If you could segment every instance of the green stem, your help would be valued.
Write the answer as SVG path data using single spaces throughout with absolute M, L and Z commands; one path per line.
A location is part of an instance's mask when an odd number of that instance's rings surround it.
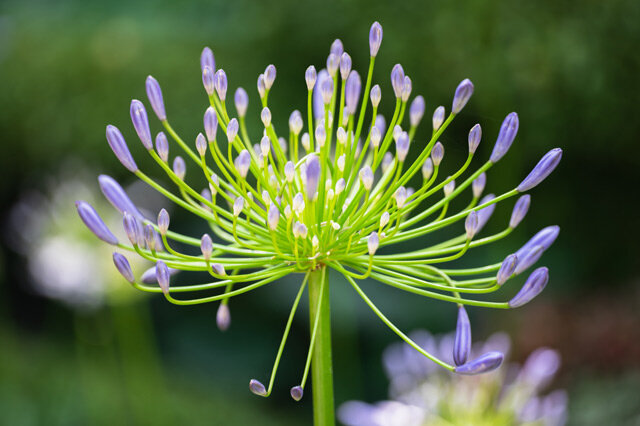
M 333 386 L 330 308 L 328 267 L 324 266 L 310 273 L 309 282 L 310 322 L 312 328 L 314 324 L 317 304 L 321 302 L 321 307 L 318 313 L 319 319 L 312 362 L 312 373 L 314 426 L 331 426 L 335 425 Z

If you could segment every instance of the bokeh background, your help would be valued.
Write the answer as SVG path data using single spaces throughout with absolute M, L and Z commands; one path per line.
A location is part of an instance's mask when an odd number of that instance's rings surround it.
M 514 360 L 522 360 L 536 347 L 549 346 L 560 350 L 564 364 L 553 386 L 569 390 L 569 422 L 578 425 L 640 425 L 640 280 L 639 217 L 640 122 L 637 110 L 640 97 L 640 2 L 632 0 L 540 1 L 498 1 L 494 0 L 373 2 L 368 0 L 284 1 L 84 1 L 4 0 L 0 7 L 0 409 L 3 424 L 21 425 L 122 424 L 309 424 L 310 398 L 294 404 L 287 392 L 301 375 L 308 338 L 306 312 L 297 317 L 272 398 L 260 399 L 247 392 L 249 378 L 267 379 L 295 290 L 293 279 L 231 301 L 232 328 L 224 334 L 215 327 L 216 306 L 178 307 L 131 292 L 124 281 L 104 270 L 111 254 L 81 227 L 72 210 L 74 198 L 100 199 L 96 175 L 106 172 L 128 186 L 135 181 L 110 152 L 103 133 L 107 122 L 120 126 L 141 166 L 150 166 L 128 120 L 130 98 L 146 99 L 143 80 L 151 73 L 161 82 L 171 123 L 189 141 L 199 132 L 207 99 L 200 83 L 199 53 L 209 44 L 229 77 L 230 91 L 241 85 L 252 95 L 248 114 L 254 117 L 253 134 L 258 132 L 256 77 L 271 62 L 279 71 L 271 101 L 275 124 L 284 127 L 290 111 L 305 104 L 304 69 L 310 64 L 322 67 L 332 40 L 341 37 L 357 68 L 364 72 L 368 58 L 367 32 L 374 19 L 383 23 L 384 38 L 374 77 L 383 86 L 383 113 L 390 114 L 390 69 L 400 61 L 414 82 L 414 94 L 425 95 L 428 116 L 438 104 L 448 106 L 457 83 L 469 76 L 477 89 L 468 106 L 442 138 L 451 164 L 466 156 L 466 131 L 480 121 L 485 135 L 479 154 L 487 158 L 503 117 L 512 110 L 520 113 L 521 129 L 511 152 L 489 174 L 488 191 L 502 192 L 521 180 L 545 151 L 560 145 L 565 151 L 560 167 L 544 184 L 532 191 L 532 208 L 526 220 L 506 242 L 468 255 L 470 265 L 501 259 L 543 226 L 560 224 L 561 236 L 541 261 L 551 269 L 551 283 L 535 303 L 511 312 L 470 311 L 477 340 L 503 329 L 514 338 Z M 380 362 L 382 350 L 396 338 L 337 276 L 332 288 L 336 399 L 374 401 L 386 398 L 387 381 Z M 436 333 L 451 331 L 456 324 L 453 306 L 402 294 L 372 282 L 364 284 L 370 295 L 403 330 L 424 328 Z M 206 226 L 175 210 L 171 221 L 181 230 L 199 236 Z M 134 184 L 134 198 L 154 213 L 163 202 Z M 509 219 L 510 207 L 498 208 L 489 225 L 497 229 Z M 83 243 L 73 256 L 66 255 L 63 234 Z M 63 287 L 75 276 L 75 293 Z

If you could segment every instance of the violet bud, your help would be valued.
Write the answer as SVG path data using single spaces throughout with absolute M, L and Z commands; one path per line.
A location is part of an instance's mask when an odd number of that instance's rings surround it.
M 279 210 L 275 203 L 273 203 L 270 207 L 268 213 L 267 220 L 268 226 L 270 230 L 275 231 L 278 225 L 280 214 Z
M 214 55 L 212 51 L 209 47 L 205 47 L 202 52 L 200 58 L 201 70 L 204 70 L 205 67 L 209 67 L 214 73 L 215 71 L 215 60 Z
M 209 142 L 213 142 L 216 138 L 216 135 L 218 126 L 218 122 L 217 115 L 213 107 L 209 106 L 205 112 L 204 117 L 204 123 L 205 133 Z
M 316 83 L 313 90 L 313 108 L 314 118 L 318 120 L 324 118 L 324 105 L 322 85 L 325 80 L 332 80 L 328 73 L 326 69 L 322 69 L 318 74 Z M 334 90 L 331 88 L 331 92 Z
M 159 132 L 156 137 L 155 141 L 155 145 L 156 151 L 161 160 L 166 163 L 168 162 L 169 152 L 169 148 L 168 141 L 166 136 L 163 132 Z
M 90 231 L 91 231 L 100 239 L 112 245 L 117 245 L 118 241 L 92 206 L 84 201 L 76 201 L 76 209 L 81 219 Z
M 378 233 L 374 231 L 369 236 L 367 240 L 367 244 L 368 252 L 370 256 L 373 256 L 377 250 L 379 245 L 379 240 Z
M 455 188 L 455 180 L 451 180 L 451 181 L 444 185 L 443 189 L 445 197 L 447 197 L 452 194 Z M 446 178 L 448 179 L 447 180 L 452 177 L 450 176 Z
M 510 219 L 509 226 L 511 228 L 517 227 L 519 223 L 523 220 L 527 213 L 530 205 L 531 196 L 527 194 L 519 198 L 515 205 Z
M 481 126 L 479 124 L 475 124 L 471 129 L 469 133 L 468 139 L 469 153 L 474 154 L 478 147 L 481 140 L 482 132 Z
M 251 156 L 248 150 L 245 149 L 240 152 L 235 161 L 235 166 L 238 173 L 242 178 L 246 178 L 250 167 L 251 161 Z
M 394 92 L 397 99 L 401 98 L 404 85 L 404 77 L 405 77 L 403 68 L 400 64 L 396 64 L 393 68 L 391 74 L 391 81 Z
M 440 106 L 435 109 L 432 120 L 433 130 L 434 133 L 438 131 L 443 123 L 445 118 L 445 108 L 442 106 Z
M 293 387 L 290 390 L 290 394 L 292 398 L 296 401 L 300 401 L 302 399 L 303 395 L 303 388 L 298 385 Z
M 404 79 L 401 97 L 402 102 L 407 102 L 410 96 L 412 89 L 412 83 L 411 79 L 407 76 L 405 76 Z
M 340 62 L 339 69 L 340 67 L 341 79 L 346 80 L 349 75 L 351 71 L 352 65 L 352 60 L 350 56 L 347 52 L 343 52 L 340 58 Z
M 201 157 L 202 157 L 206 154 L 207 148 L 207 141 L 202 133 L 199 133 L 196 138 L 196 149 Z
M 511 308 L 514 308 L 522 306 L 530 301 L 534 298 L 544 289 L 548 282 L 549 276 L 548 268 L 544 267 L 540 267 L 532 272 L 521 289 L 508 303 Z
M 550 226 L 545 228 L 540 231 L 535 235 L 525 244 L 516 252 L 518 259 L 522 259 L 524 257 L 525 253 L 530 251 L 534 247 L 538 245 L 542 246 L 545 250 L 549 248 L 557 238 L 559 234 L 560 228 L 557 226 Z
M 341 56 L 344 51 L 344 47 L 342 41 L 339 39 L 335 39 L 331 45 L 330 49 L 330 53 L 335 55 L 336 57 L 340 58 Z
M 231 321 L 230 311 L 228 305 L 221 303 L 218 308 L 216 316 L 216 320 L 217 326 L 220 331 L 225 331 L 229 328 Z
M 166 114 L 164 105 L 162 92 L 159 84 L 156 79 L 149 75 L 146 80 L 146 92 L 151 105 L 156 115 L 160 121 L 166 121 Z
M 214 273 L 220 276 L 226 276 L 226 272 L 224 267 L 222 264 L 218 263 L 213 263 L 212 262 L 211 267 Z
M 287 182 L 292 183 L 295 176 L 295 166 L 293 162 L 289 161 L 285 164 L 284 171 Z
M 276 77 L 276 70 L 275 65 L 271 64 L 266 67 L 264 74 L 264 82 L 265 88 L 266 90 L 270 90 L 273 85 L 274 82 Z
M 478 230 L 478 215 L 476 211 L 471 211 L 467 216 L 465 221 L 465 225 L 466 237 L 469 241 L 476 234 Z
M 380 222 L 380 228 L 384 228 L 389 222 L 390 218 L 390 215 L 388 211 L 386 211 L 381 215 Z
M 314 87 L 316 82 L 317 76 L 316 70 L 314 66 L 312 65 L 306 69 L 305 74 L 305 80 L 307 87 L 309 91 L 313 90 Z
M 157 225 L 161 235 L 166 235 L 167 232 L 169 227 L 170 222 L 170 218 L 169 214 L 166 209 L 162 208 L 159 213 L 158 216 L 157 221 Z
M 546 153 L 530 173 L 520 184 L 517 188 L 517 192 L 523 192 L 533 188 L 543 181 L 558 165 L 562 156 L 562 149 L 556 148 Z
M 135 280 L 129 263 L 126 257 L 119 253 L 115 252 L 113 254 L 113 262 L 120 274 L 129 282 L 133 284 Z
M 378 148 L 382 139 L 382 135 L 380 131 L 377 126 L 374 125 L 371 130 L 370 141 L 371 139 L 371 146 L 374 148 Z M 345 143 L 346 141 L 346 136 L 345 138 Z
M 150 250 L 156 250 L 156 244 L 158 240 L 158 236 L 154 228 L 151 224 L 147 224 L 144 229 L 144 236 L 145 242 L 147 246 Z
M 464 306 L 458 306 L 458 313 L 456 329 L 453 350 L 453 358 L 456 366 L 461 366 L 466 362 L 470 353 L 472 339 L 471 336 L 471 328 L 468 315 Z
M 316 129 L 315 132 L 315 138 L 318 146 L 321 148 L 325 145 L 327 134 L 326 136 L 326 131 L 324 126 L 321 122 Z
M 261 99 L 265 99 L 264 98 L 266 94 L 266 89 L 264 81 L 264 74 L 260 74 L 258 77 L 257 82 L 257 88 L 259 95 Z
M 372 187 L 374 179 L 374 175 L 371 168 L 367 165 L 362 168 L 359 172 L 359 176 L 363 186 L 367 192 L 368 191 L 372 188 Z
M 271 125 L 271 121 L 272 117 L 270 109 L 268 107 L 264 107 L 261 112 L 261 121 L 262 121 L 265 128 L 267 128 Z
M 503 261 L 497 274 L 496 279 L 498 285 L 502 285 L 514 274 L 518 261 L 518 257 L 514 254 L 509 254 Z
M 495 203 L 487 206 L 477 211 L 478 215 L 478 221 L 477 234 L 484 227 L 492 215 L 495 209 Z M 482 205 L 494 199 L 496 195 L 492 194 L 488 194 L 479 201 L 479 205 Z
M 216 76 L 215 71 L 207 66 L 205 66 L 202 71 L 202 79 L 203 85 L 208 96 L 213 96 L 215 91 L 216 81 Z
M 410 141 L 409 143 L 409 137 L 408 133 L 403 131 L 399 136 L 396 142 L 396 152 L 398 160 L 401 164 L 404 162 L 408 153 Z
M 262 383 L 254 379 L 253 378 L 250 382 L 249 387 L 251 392 L 259 396 L 261 396 L 266 397 L 267 395 L 266 389 Z
M 377 21 L 372 24 L 370 31 L 369 37 L 370 55 L 372 57 L 377 56 L 382 40 L 383 36 L 383 31 L 381 26 Z
M 100 188 L 106 199 L 121 213 L 128 212 L 139 219 L 144 219 L 142 215 L 123 189 L 114 179 L 107 175 L 100 175 L 98 178 Z
M 508 151 L 516 135 L 519 127 L 519 121 L 517 113 L 512 112 L 505 118 L 502 124 L 497 140 L 490 158 L 491 162 L 495 163 L 501 159 Z
M 519 274 L 523 272 L 537 262 L 545 251 L 544 247 L 540 245 L 536 245 L 527 250 L 522 251 L 518 250 L 521 254 L 517 257 L 518 259 L 517 266 L 516 264 L 515 274 Z
M 141 245 L 141 238 L 139 230 L 138 223 L 134 217 L 128 212 L 123 212 L 123 226 L 125 233 L 130 241 L 132 245 Z
M 423 178 L 424 180 L 428 180 L 432 175 L 433 171 L 433 164 L 432 160 L 428 157 L 427 158 L 424 162 L 421 169 L 422 171 Z
M 379 106 L 381 99 L 381 91 L 380 86 L 377 84 L 371 88 L 370 95 L 371 102 L 373 107 L 376 108 Z
M 346 82 L 345 93 L 346 109 L 349 115 L 355 114 L 358 103 L 359 98 L 361 89 L 361 80 L 359 74 L 355 70 L 350 73 Z
M 412 127 L 416 127 L 420 122 L 424 114 L 425 108 L 425 102 L 423 96 L 419 95 L 412 101 L 410 108 L 410 123 Z
M 242 197 L 237 197 L 234 202 L 233 209 L 233 213 L 235 217 L 238 217 L 242 211 L 244 207 L 244 198 Z
M 236 137 L 238 133 L 239 128 L 239 124 L 236 118 L 233 118 L 229 121 L 226 132 L 227 138 L 229 143 L 232 143 Z
M 472 95 L 473 93 L 474 87 L 472 83 L 469 79 L 464 79 L 457 87 L 455 92 L 453 101 L 452 106 L 452 114 L 458 114 L 462 110 Z
M 344 178 L 340 178 L 336 183 L 335 190 L 335 194 L 338 195 L 345 189 L 346 183 L 345 179 Z
M 266 136 L 263 136 L 260 142 L 260 153 L 262 154 L 264 161 L 266 161 L 270 152 L 271 147 L 271 143 L 269 137 L 265 135 Z
M 502 353 L 496 351 L 492 351 L 484 354 L 479 357 L 464 364 L 456 367 L 454 371 L 459 374 L 468 375 L 475 375 L 480 374 L 494 370 L 502 364 L 504 357 Z
M 486 179 L 487 181 L 486 173 L 483 172 L 483 173 L 478 176 L 472 183 L 472 187 L 473 197 L 478 199 L 481 195 L 486 185 Z
M 299 215 L 304 211 L 305 206 L 304 197 L 302 193 L 297 193 L 293 198 L 292 203 L 292 207 L 295 212 Z
M 164 294 L 166 295 L 169 293 L 170 279 L 170 275 L 171 275 L 167 266 L 163 261 L 159 260 L 156 264 L 156 276 L 158 284 Z
M 395 125 L 393 129 L 393 134 L 392 134 L 394 141 L 398 142 L 397 141 L 403 131 L 401 126 L 399 125 Z
M 381 162 L 382 173 L 383 172 L 384 174 L 389 167 L 390 167 L 393 162 L 393 155 L 389 152 L 385 152 L 385 153 Z
M 305 187 L 308 200 L 313 200 L 317 192 L 321 169 L 319 160 L 317 156 L 311 155 L 306 162 L 306 180 Z
M 434 166 L 437 167 L 439 166 L 443 158 L 444 154 L 444 147 L 441 142 L 438 141 L 434 146 L 431 152 L 431 156 Z
M 329 74 L 332 78 L 335 76 L 338 69 L 340 60 L 340 56 L 333 53 L 330 53 L 327 59 L 326 66 L 326 68 Z
M 201 246 L 201 251 L 205 260 L 209 260 L 211 257 L 213 250 L 213 243 L 211 237 L 207 234 L 206 233 L 201 237 L 201 241 L 200 248 Z
M 394 196 L 397 206 L 398 210 L 402 209 L 406 201 L 407 197 L 408 197 L 406 188 L 402 185 L 396 192 Z
M 215 88 L 219 98 L 223 103 L 226 99 L 226 95 L 228 84 L 227 75 L 223 69 L 218 69 L 215 74 Z
M 173 171 L 178 178 L 182 180 L 185 176 L 186 172 L 186 165 L 184 160 L 181 156 L 177 156 L 174 158 L 173 165 Z
M 138 171 L 137 166 L 121 133 L 118 128 L 112 125 L 107 125 L 106 130 L 106 138 L 112 150 L 120 162 L 130 171 L 134 173 Z
M 291 132 L 295 135 L 299 135 L 302 130 L 303 126 L 303 120 L 300 111 L 296 110 L 295 110 L 291 113 L 289 120 L 289 127 Z
M 153 144 L 146 110 L 143 104 L 138 100 L 135 99 L 131 101 L 130 112 L 131 119 L 135 129 L 142 143 L 147 150 L 153 149 Z
M 330 103 L 333 95 L 334 87 L 333 78 L 326 78 L 320 82 L 320 90 L 322 98 L 323 103 L 325 106 Z
M 234 97 L 235 106 L 239 117 L 245 117 L 248 106 L 249 100 L 247 92 L 241 87 L 237 87 Z

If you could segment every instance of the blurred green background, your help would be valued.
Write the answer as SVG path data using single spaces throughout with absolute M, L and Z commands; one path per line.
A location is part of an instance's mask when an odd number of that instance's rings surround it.
M 457 83 L 467 76 L 476 84 L 473 99 L 442 138 L 452 165 L 466 156 L 466 132 L 476 122 L 482 123 L 484 138 L 478 154 L 487 158 L 503 117 L 512 110 L 520 113 L 520 132 L 510 152 L 489 174 L 488 192 L 503 192 L 518 182 L 547 150 L 560 145 L 565 151 L 561 165 L 545 183 L 532 191 L 532 207 L 527 219 L 507 241 L 468 256 L 469 265 L 500 260 L 545 225 L 560 224 L 561 236 L 542 260 L 551 270 L 551 284 L 536 302 L 514 312 L 470 311 L 478 340 L 501 328 L 514 337 L 516 361 L 543 344 L 559 349 L 563 357 L 562 371 L 554 386 L 569 389 L 571 425 L 640 424 L 640 288 L 639 207 L 640 127 L 637 110 L 640 97 L 640 2 L 632 0 L 540 1 L 497 1 L 493 0 L 376 2 L 361 0 L 298 1 L 196 1 L 112 2 L 5 0 L 0 4 L 0 221 L 0 423 L 16 425 L 123 424 L 310 424 L 310 397 L 294 404 L 287 391 L 301 376 L 308 336 L 306 314 L 297 317 L 272 398 L 265 400 L 251 395 L 246 387 L 250 378 L 267 379 L 295 290 L 294 278 L 231 301 L 232 329 L 222 334 L 214 325 L 217 306 L 175 307 L 158 298 L 138 298 L 81 308 L 42 296 L 27 268 L 34 251 L 16 249 L 15 208 L 27 194 L 50 194 L 52 182 L 62 176 L 81 179 L 90 191 L 98 192 L 97 173 L 108 173 L 126 185 L 135 181 L 117 161 L 103 138 L 107 122 L 120 126 L 142 168 L 150 165 L 128 119 L 130 98 L 145 100 L 144 81 L 148 73 L 160 80 L 170 121 L 188 142 L 200 131 L 207 100 L 200 82 L 199 53 L 208 44 L 228 76 L 231 94 L 238 85 L 248 89 L 254 135 L 259 129 L 256 77 L 271 62 L 279 71 L 270 101 L 276 126 L 284 127 L 290 111 L 305 106 L 304 70 L 310 63 L 321 69 L 332 41 L 339 36 L 361 74 L 366 71 L 369 25 L 378 19 L 384 27 L 384 39 L 373 78 L 383 87 L 383 113 L 390 117 L 390 69 L 399 61 L 413 81 L 415 93 L 426 97 L 427 118 L 438 104 L 448 108 Z M 396 339 L 338 278 L 332 288 L 336 399 L 384 400 L 387 382 L 380 362 L 381 350 Z M 409 296 L 366 282 L 366 290 L 404 331 L 423 327 L 435 333 L 453 330 L 456 316 L 452 306 Z M 199 236 L 206 226 L 179 212 L 174 212 L 176 227 Z M 497 229 L 509 219 L 510 207 L 498 208 L 489 225 Z M 417 138 L 430 133 L 426 120 Z

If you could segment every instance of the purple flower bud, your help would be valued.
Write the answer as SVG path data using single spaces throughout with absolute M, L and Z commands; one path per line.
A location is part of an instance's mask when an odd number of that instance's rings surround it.
M 112 125 L 108 125 L 106 128 L 106 138 L 112 150 L 120 162 L 130 171 L 134 173 L 138 171 L 137 166 L 121 133 L 118 128 Z
M 549 248 L 553 243 L 556 239 L 559 234 L 560 228 L 557 226 L 550 226 L 545 228 L 540 231 L 535 235 L 524 245 L 516 252 L 516 256 L 520 259 L 524 258 L 525 253 L 530 251 L 534 247 L 538 245 L 542 246 L 545 250 Z
M 372 24 L 370 31 L 369 38 L 370 52 L 370 56 L 373 57 L 377 56 L 382 41 L 383 35 L 383 31 L 381 25 L 377 21 Z
M 405 160 L 408 153 L 409 147 L 410 142 L 408 133 L 403 131 L 399 136 L 396 142 L 396 152 L 399 162 L 403 163 Z
M 404 205 L 408 196 L 406 188 L 402 185 L 396 192 L 394 196 L 395 200 L 396 200 L 397 208 L 400 210 Z
M 278 225 L 280 214 L 279 210 L 276 204 L 274 203 L 273 202 L 269 208 L 267 219 L 268 226 L 270 230 L 275 231 Z
M 478 229 L 478 215 L 476 211 L 472 211 L 467 215 L 465 222 L 465 227 L 466 235 L 467 239 L 471 240 L 476 233 L 477 233 Z
M 140 220 L 144 220 L 143 216 L 130 199 L 124 190 L 114 179 L 107 175 L 100 175 L 98 179 L 101 190 L 108 201 L 121 213 L 128 212 Z
M 306 69 L 305 74 L 305 80 L 308 90 L 313 90 L 314 87 L 316 82 L 317 76 L 316 70 L 314 66 L 312 65 L 311 65 Z
M 556 167 L 560 162 L 562 155 L 562 149 L 556 148 L 546 153 L 530 173 L 520 184 L 517 188 L 518 192 L 523 192 L 533 188 L 543 181 Z
M 196 138 L 196 149 L 201 157 L 202 157 L 206 154 L 207 148 L 207 141 L 202 133 L 199 133 Z
M 238 134 L 239 126 L 238 120 L 234 118 L 232 118 L 229 122 L 227 128 L 226 133 L 229 143 L 233 142 L 237 135 Z
M 260 98 L 263 100 L 266 94 L 266 89 L 264 81 L 264 74 L 260 74 L 258 77 L 257 82 L 257 89 L 259 93 Z
M 505 118 L 502 124 L 497 140 L 490 158 L 491 162 L 495 163 L 503 157 L 509 149 L 517 133 L 519 126 L 519 121 L 517 113 L 512 112 Z
M 504 259 L 498 272 L 496 280 L 498 285 L 502 285 L 514 274 L 516 266 L 518 262 L 518 257 L 514 254 L 510 254 Z
M 216 76 L 215 71 L 207 66 L 202 70 L 202 79 L 203 85 L 208 96 L 213 96 L 215 91 L 216 81 Z
M 434 166 L 438 167 L 440 164 L 443 158 L 444 154 L 444 148 L 442 144 L 438 141 L 434 146 L 431 152 L 431 157 L 433 161 Z
M 403 102 L 407 102 L 410 96 L 412 89 L 412 82 L 410 78 L 411 77 L 405 76 L 404 79 L 402 91 L 401 98 Z
M 504 357 L 502 353 L 494 351 L 483 354 L 479 357 L 464 364 L 456 367 L 454 371 L 459 374 L 468 375 L 475 375 L 480 374 L 494 370 L 502 364 Z
M 182 180 L 185 176 L 186 172 L 186 165 L 184 160 L 181 156 L 177 156 L 174 158 L 173 165 L 173 171 L 178 178 Z
M 376 108 L 379 106 L 381 99 L 381 91 L 380 86 L 377 84 L 372 87 L 370 94 L 370 96 L 371 102 L 373 107 Z
M 303 127 L 303 120 L 300 111 L 296 110 L 294 110 L 291 114 L 289 118 L 289 127 L 291 132 L 296 135 L 299 135 Z
M 161 234 L 165 235 L 168 230 L 170 222 L 170 218 L 169 214 L 166 209 L 162 208 L 160 212 L 159 212 L 157 220 L 157 224 Z
M 320 90 L 322 98 L 323 103 L 325 106 L 330 103 L 333 96 L 334 87 L 333 78 L 326 78 L 320 82 Z
M 246 178 L 251 162 L 251 155 L 247 149 L 241 151 L 235 161 L 235 166 L 239 174 L 242 178 Z
M 200 247 L 201 247 L 201 251 L 205 260 L 206 260 L 210 259 L 213 251 L 213 243 L 211 238 L 208 234 L 204 234 L 201 238 L 201 242 Z
M 147 150 L 153 149 L 153 145 L 149 125 L 147 114 L 143 104 L 138 100 L 135 99 L 131 101 L 130 112 L 131 119 L 135 129 L 140 139 Z
M 530 205 L 531 196 L 527 194 L 519 198 L 515 205 L 510 219 L 509 226 L 511 228 L 517 227 L 519 223 L 523 220 L 527 213 Z
M 156 79 L 151 76 L 148 76 L 145 83 L 147 96 L 154 111 L 159 120 L 162 121 L 166 120 L 166 114 L 164 105 L 162 92 L 159 84 Z
M 527 250 L 521 252 L 521 255 L 517 256 L 518 261 L 515 270 L 515 274 L 519 274 L 523 272 L 537 262 L 545 251 L 544 247 L 540 245 L 536 245 Z
M 271 64 L 266 67 L 264 74 L 264 80 L 265 88 L 266 90 L 270 90 L 273 85 L 274 82 L 276 77 L 276 70 L 275 65 Z
M 352 66 L 352 60 L 349 54 L 345 52 L 343 52 L 340 58 L 340 64 L 339 69 L 340 67 L 341 79 L 346 80 L 350 73 Z
M 452 194 L 455 188 L 455 180 L 451 180 L 451 181 L 444 185 L 443 189 L 445 197 L 447 197 Z M 446 178 L 448 179 L 452 176 L 450 176 Z
M 156 151 L 158 155 L 165 164 L 168 160 L 169 154 L 169 148 L 168 141 L 166 136 L 163 132 L 159 132 L 156 137 L 155 141 L 155 145 Z
M 264 160 L 266 161 L 270 152 L 271 146 L 271 144 L 269 136 L 265 135 L 266 136 L 263 136 L 260 142 L 260 152 L 262 155 Z
M 234 201 L 233 209 L 233 213 L 235 217 L 238 217 L 242 211 L 244 207 L 244 198 L 242 197 L 237 197 Z
M 469 133 L 468 139 L 469 153 L 474 154 L 478 147 L 481 140 L 482 132 L 481 126 L 479 124 L 475 124 L 471 129 Z
M 158 236 L 154 228 L 151 224 L 147 224 L 144 229 L 144 238 L 148 248 L 151 250 L 156 250 L 156 246 L 158 241 Z
M 359 74 L 355 70 L 350 73 L 346 82 L 345 92 L 346 108 L 349 115 L 355 114 L 359 99 L 361 88 L 361 80 Z
M 339 59 L 344 51 L 344 47 L 342 41 L 339 39 L 335 39 L 331 45 L 330 49 L 330 53 L 336 55 Z
M 268 128 L 271 124 L 272 115 L 270 110 L 268 107 L 264 107 L 261 112 L 261 121 L 262 121 L 265 128 Z
M 312 154 L 306 161 L 306 180 L 305 187 L 308 200 L 313 200 L 317 192 L 318 185 L 321 171 L 320 163 L 318 157 Z
M 212 51 L 209 47 L 205 47 L 202 52 L 201 55 L 200 60 L 201 66 L 201 70 L 204 70 L 205 67 L 209 67 L 213 73 L 214 71 L 215 73 L 215 60 L 214 55 Z
M 153 266 L 145 271 L 142 275 L 140 279 L 140 281 L 146 284 L 153 284 L 157 283 L 156 268 L 157 267 Z M 171 276 L 175 275 L 180 270 L 172 268 L 168 268 Z
M 478 176 L 472 183 L 472 187 L 473 197 L 475 198 L 479 198 L 485 187 L 487 178 L 485 173 L 484 172 Z
M 492 215 L 495 209 L 495 203 L 476 211 L 478 214 L 478 226 L 476 232 L 478 234 L 486 224 Z M 480 200 L 479 205 L 487 203 L 495 198 L 495 194 L 488 194 Z
M 445 117 L 445 108 L 442 106 L 438 106 L 434 112 L 432 120 L 433 127 L 433 131 L 434 133 L 440 128 L 444 121 Z
M 452 105 L 452 113 L 457 114 L 462 110 L 472 95 L 473 93 L 474 87 L 472 83 L 469 79 L 464 79 L 458 86 L 456 89 Z
M 453 358 L 456 365 L 459 366 L 463 365 L 467 360 L 470 352 L 472 339 L 471 336 L 471 328 L 469 318 L 464 306 L 458 306 L 458 315 L 453 350 Z
M 125 211 L 123 214 L 123 226 L 125 233 L 130 241 L 132 245 L 141 245 L 142 240 L 142 236 L 140 234 L 138 223 L 134 217 L 129 213 Z
M 340 56 L 333 53 L 330 53 L 327 59 L 326 66 L 326 68 L 329 74 L 332 78 L 335 76 L 339 66 Z
M 385 153 L 381 162 L 382 173 L 383 172 L 384 174 L 389 167 L 390 167 L 393 162 L 393 155 L 389 152 L 385 152 Z
M 218 69 L 215 74 L 215 88 L 217 93 L 220 100 L 224 102 L 226 98 L 226 94 L 228 85 L 227 75 L 223 69 Z
M 267 395 L 266 389 L 262 383 L 254 379 L 253 378 L 250 382 L 249 387 L 251 392 L 259 396 L 261 396 L 266 397 Z
M 113 254 L 113 262 L 120 274 L 129 282 L 133 284 L 135 280 L 129 263 L 126 257 L 119 253 L 115 252 Z
M 284 172 L 287 182 L 292 183 L 295 176 L 295 166 L 293 162 L 292 161 L 288 161 L 285 165 L 284 170 Z
M 215 273 L 221 276 L 225 276 L 227 274 L 223 265 L 219 263 L 213 263 L 212 262 L 211 267 Z
M 204 126 L 206 135 L 209 142 L 213 142 L 216 138 L 216 134 L 218 125 L 217 115 L 213 107 L 209 106 L 205 112 L 204 117 Z
M 318 74 L 316 83 L 313 90 L 313 110 L 315 119 L 322 119 L 324 116 L 324 105 L 323 96 L 322 92 L 321 87 L 326 79 L 332 80 L 328 72 L 323 68 Z
M 425 108 L 425 101 L 422 95 L 418 95 L 411 104 L 410 109 L 410 123 L 412 127 L 416 127 L 420 122 L 424 114 Z
M 234 98 L 236 108 L 239 117 L 245 117 L 249 101 L 247 93 L 242 87 L 238 87 L 235 93 Z
M 379 114 L 376 116 L 375 125 L 381 133 L 382 134 L 384 134 L 386 129 L 386 121 L 383 115 Z
M 367 242 L 368 252 L 370 256 L 373 256 L 377 250 L 379 245 L 379 240 L 378 233 L 374 231 L 369 236 L 367 240 Z
M 300 401 L 302 399 L 303 395 L 303 389 L 302 387 L 298 385 L 299 386 L 295 386 L 290 389 L 290 394 L 292 398 L 296 401 Z
M 372 169 L 367 165 L 362 168 L 359 172 L 359 176 L 363 186 L 368 192 L 372 187 L 374 179 L 374 175 Z
M 76 201 L 76 208 L 80 217 L 89 230 L 93 232 L 98 238 L 112 245 L 118 245 L 118 240 L 109 229 L 95 210 L 91 205 L 84 201 Z
M 169 294 L 170 279 L 170 275 L 171 275 L 167 266 L 163 261 L 159 260 L 156 264 L 156 276 L 158 284 L 165 295 Z
M 540 267 L 532 272 L 521 289 L 508 303 L 511 308 L 514 308 L 522 306 L 530 301 L 538 295 L 544 289 L 548 282 L 549 276 L 548 268 L 544 267 Z
M 216 321 L 219 331 L 226 331 L 230 327 L 231 321 L 230 311 L 228 305 L 221 303 L 217 311 L 216 317 Z
M 404 86 L 404 77 L 405 77 L 403 68 L 400 64 L 396 64 L 393 68 L 391 74 L 391 81 L 395 96 L 400 100 Z
M 432 175 L 433 171 L 433 163 L 431 159 L 427 157 L 422 166 L 422 172 L 423 178 L 424 180 L 428 180 Z
M 382 135 L 379 129 L 374 125 L 371 130 L 370 136 L 371 142 L 371 146 L 374 148 L 378 148 L 382 139 Z M 346 142 L 346 136 L 345 138 L 345 144 Z

